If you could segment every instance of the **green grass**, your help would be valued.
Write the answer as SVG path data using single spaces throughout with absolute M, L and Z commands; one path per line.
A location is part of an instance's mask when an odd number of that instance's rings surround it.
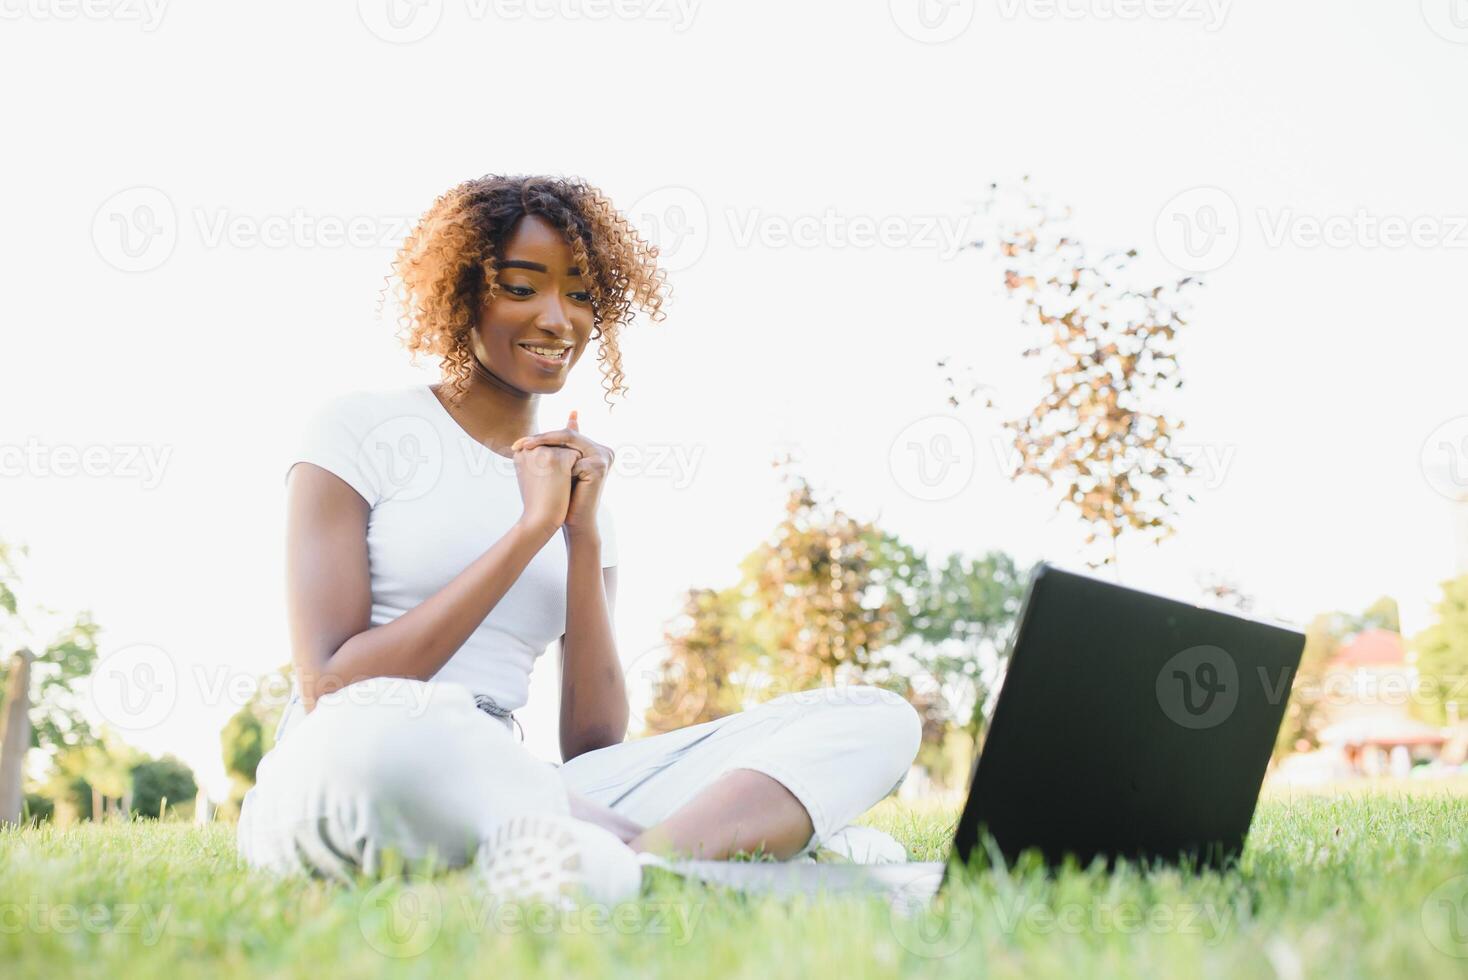
M 1267 798 L 1261 803 L 1242 863 L 1228 874 L 1070 868 L 1051 875 L 1032 865 L 966 873 L 962 885 L 929 912 L 903 917 L 878 899 L 831 896 L 818 901 L 753 899 L 659 875 L 636 903 L 564 916 L 492 906 L 461 872 L 343 887 L 311 880 L 276 880 L 238 865 L 230 827 L 146 823 L 0 831 L 0 975 L 140 977 L 269 974 L 314 978 L 388 973 L 423 977 L 560 975 L 769 977 L 831 975 L 849 979 L 917 974 L 978 977 L 1099 976 L 1463 977 L 1468 974 L 1468 797 L 1393 795 L 1326 798 Z M 954 814 L 946 810 L 914 810 L 888 800 L 866 819 L 903 839 L 917 860 L 942 857 Z

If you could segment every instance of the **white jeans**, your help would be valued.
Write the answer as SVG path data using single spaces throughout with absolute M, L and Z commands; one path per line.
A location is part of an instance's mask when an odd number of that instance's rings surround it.
M 456 684 L 375 677 L 320 698 L 313 712 L 283 719 L 280 739 L 259 765 L 256 783 L 243 800 L 238 829 L 238 851 L 249 865 L 285 873 L 305 871 L 347 880 L 357 871 L 377 875 L 383 851 L 390 849 L 411 863 L 433 855 L 444 866 L 468 864 L 483 839 L 507 816 L 525 813 L 569 814 L 568 788 L 647 827 L 660 822 L 730 769 L 753 769 L 783 784 L 809 812 L 814 829 L 807 853 L 899 786 L 916 754 L 922 726 L 914 709 L 897 694 L 871 687 L 814 690 L 784 695 L 750 710 L 672 732 L 605 747 L 556 766 L 531 756 L 503 722 L 476 708 L 468 689 Z

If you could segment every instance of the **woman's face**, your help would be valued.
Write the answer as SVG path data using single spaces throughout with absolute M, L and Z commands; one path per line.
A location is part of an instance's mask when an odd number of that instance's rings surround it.
M 560 231 L 538 215 L 527 215 L 518 222 L 496 265 L 498 292 L 484 311 L 477 329 L 476 357 L 498 378 L 527 393 L 553 393 L 562 389 L 569 372 L 591 339 L 594 318 L 588 284 L 575 264 L 573 252 Z

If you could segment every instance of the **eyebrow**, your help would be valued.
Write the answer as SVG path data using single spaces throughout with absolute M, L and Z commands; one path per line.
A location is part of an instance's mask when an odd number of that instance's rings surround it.
M 546 265 L 530 261 L 522 260 L 503 260 L 496 262 L 496 268 L 503 269 L 517 268 L 542 273 L 548 272 Z M 572 266 L 567 271 L 567 276 L 581 276 L 581 271 L 578 267 Z

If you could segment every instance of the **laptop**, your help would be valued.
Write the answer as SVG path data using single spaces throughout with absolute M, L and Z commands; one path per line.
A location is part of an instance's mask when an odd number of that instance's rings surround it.
M 1023 852 L 1035 852 L 1051 867 L 1072 859 L 1085 867 L 1095 860 L 1222 867 L 1237 859 L 1243 846 L 1304 646 L 1304 635 L 1297 630 L 1124 587 L 1041 563 L 1031 577 L 1010 646 L 1007 671 L 974 769 L 949 854 L 945 861 L 866 865 L 673 861 L 664 865 L 676 873 L 748 892 L 779 895 L 872 892 L 925 901 L 938 892 L 954 864 L 967 864 L 976 850 L 1013 863 Z

